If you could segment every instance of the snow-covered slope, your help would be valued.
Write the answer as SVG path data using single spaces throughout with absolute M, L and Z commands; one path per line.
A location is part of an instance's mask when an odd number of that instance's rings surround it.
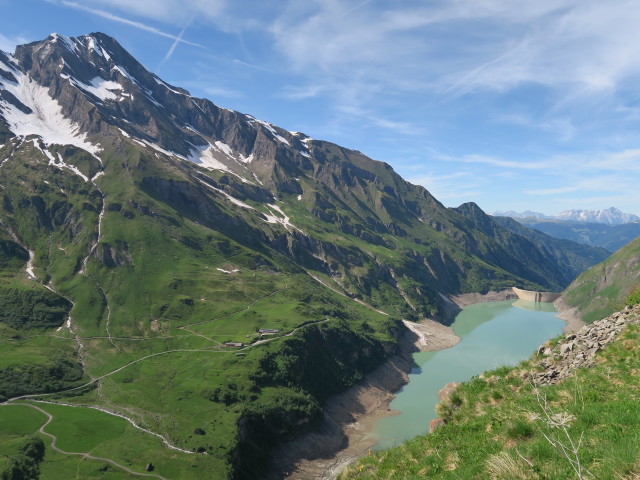
M 561 220 L 584 222 L 591 223 L 601 223 L 611 225 L 618 225 L 636 222 L 640 222 L 640 217 L 629 213 L 625 213 L 614 207 L 609 207 L 611 208 L 600 210 L 568 210 L 560 213 L 554 218 Z
M 103 34 L 94 33 L 72 38 L 53 33 L 45 41 L 19 46 L 13 55 L 0 52 L 0 127 L 18 136 L 39 135 L 46 145 L 70 144 L 96 155 L 105 147 L 98 143 L 123 135 L 157 152 L 193 162 L 209 169 L 223 171 L 241 179 L 245 183 L 277 186 L 278 180 L 272 178 L 274 157 L 279 149 L 299 157 L 298 163 L 311 158 L 311 141 L 305 134 L 292 133 L 248 115 L 217 107 L 208 100 L 192 97 L 188 91 L 168 84 L 149 71 L 127 52 L 113 39 Z M 224 127 L 232 123 L 236 128 Z
M 7 55 L 0 55 L 0 116 L 6 123 L 9 130 L 18 136 L 39 135 L 46 145 L 56 144 L 65 145 L 73 145 L 95 155 L 99 153 L 101 149 L 99 145 L 88 142 L 86 133 L 81 131 L 80 126 L 64 115 L 60 104 L 49 94 L 48 89 L 39 84 L 29 75 L 20 71 L 15 59 Z

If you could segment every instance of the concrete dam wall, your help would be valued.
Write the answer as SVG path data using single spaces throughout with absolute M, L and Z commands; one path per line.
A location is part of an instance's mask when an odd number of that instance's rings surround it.
M 521 289 L 513 287 L 514 292 L 520 299 L 535 302 L 545 302 L 552 303 L 560 297 L 560 293 L 547 292 L 531 291 Z

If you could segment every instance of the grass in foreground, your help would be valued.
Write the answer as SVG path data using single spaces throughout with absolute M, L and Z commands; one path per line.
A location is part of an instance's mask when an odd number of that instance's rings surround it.
M 627 480 L 640 478 L 640 417 L 637 413 L 640 400 L 640 359 L 636 352 L 640 349 L 640 326 L 632 325 L 599 355 L 599 362 L 593 369 L 577 370 L 575 375 L 558 385 L 537 388 L 523 379 L 523 374 L 532 367 L 528 361 L 515 368 L 503 368 L 487 373 L 464 384 L 455 393 L 443 413 L 449 424 L 429 435 L 417 437 L 396 448 L 369 456 L 348 469 L 341 476 L 341 480 L 382 478 L 389 479 L 544 479 L 587 478 Z

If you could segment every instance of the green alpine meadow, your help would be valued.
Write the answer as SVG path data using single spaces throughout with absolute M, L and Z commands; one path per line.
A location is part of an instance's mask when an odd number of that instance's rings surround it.
M 53 34 L 41 41 L 18 46 L 13 54 L 0 52 L 0 473 L 2 479 L 235 479 L 284 478 L 274 465 L 274 453 L 280 445 L 320 428 L 329 402 L 405 351 L 408 323 L 431 319 L 448 325 L 460 308 L 451 299 L 461 295 L 508 291 L 512 286 L 535 292 L 562 292 L 565 303 L 578 307 L 589 324 L 621 308 L 638 283 L 637 240 L 611 257 L 606 249 L 559 239 L 483 212 L 474 202 L 448 209 L 424 188 L 405 181 L 391 166 L 351 149 L 286 130 L 248 114 L 221 108 L 151 73 L 109 35 L 94 33 L 75 37 Z M 536 357 L 517 368 L 488 372 L 460 387 L 441 408 L 446 425 L 399 448 L 378 453 L 349 467 L 341 478 L 568 478 L 578 469 L 582 478 L 634 478 L 638 471 L 638 426 L 631 407 L 637 403 L 637 326 L 632 326 L 599 356 L 594 368 L 543 390 L 524 378 L 523 371 L 535 367 Z M 621 264 L 625 266 L 625 280 L 597 281 Z M 545 415 L 567 414 L 559 430 Z

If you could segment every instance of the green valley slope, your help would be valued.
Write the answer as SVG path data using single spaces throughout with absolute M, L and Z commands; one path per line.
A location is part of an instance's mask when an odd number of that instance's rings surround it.
M 555 272 L 557 259 L 543 256 L 535 263 L 522 261 L 511 243 L 517 237 L 498 226 L 487 232 L 463 214 L 444 207 L 423 188 L 404 181 L 389 165 L 369 159 L 363 154 L 218 107 L 154 76 L 105 34 L 94 34 L 71 39 L 57 35 L 18 48 L 13 56 L 0 53 L 0 282 L 5 310 L 0 320 L 0 400 L 29 395 L 0 405 L 0 416 L 15 411 L 29 428 L 12 423 L 17 441 L 0 444 L 7 456 L 18 451 L 21 435 L 35 432 L 52 415 L 46 431 L 57 436 L 59 448 L 79 455 L 66 456 L 49 448 L 40 468 L 47 478 L 93 477 L 122 479 L 124 465 L 141 473 L 148 462 L 162 478 L 256 478 L 262 471 L 272 445 L 294 431 L 315 425 L 327 397 L 350 386 L 394 354 L 404 327 L 400 319 L 442 315 L 446 295 L 516 286 L 537 289 L 560 289 L 568 280 Z M 43 119 L 34 117 L 45 110 L 50 121 L 42 131 L 28 130 Z M 82 460 L 82 454 L 109 459 L 108 468 L 98 460 Z M 87 85 L 108 84 L 110 94 Z M 260 329 L 277 330 L 275 334 L 260 334 Z
M 577 308 L 584 321 L 589 323 L 616 310 L 634 290 L 640 288 L 640 236 L 627 245 L 623 247 L 606 260 L 580 274 L 563 293 L 561 299 L 566 305 Z

